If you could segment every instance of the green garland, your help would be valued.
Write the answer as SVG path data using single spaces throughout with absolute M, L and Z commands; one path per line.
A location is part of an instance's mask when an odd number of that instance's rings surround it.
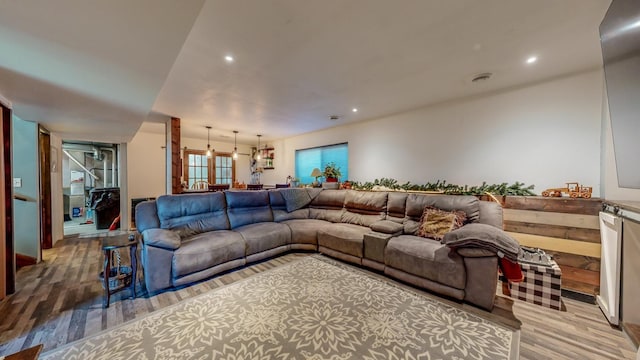
M 428 182 L 423 185 L 413 184 L 409 182 L 400 185 L 397 180 L 389 178 L 382 178 L 380 179 L 375 179 L 374 182 L 351 182 L 351 188 L 359 190 L 372 190 L 374 186 L 380 186 L 395 190 L 416 191 L 441 191 L 447 194 L 470 195 L 482 195 L 488 193 L 495 195 L 535 196 L 536 195 L 533 191 L 534 185 L 527 186 L 523 183 L 517 182 L 511 185 L 507 183 L 496 184 L 488 185 L 485 181 L 479 186 L 475 186 L 448 184 L 444 181 L 437 180 L 435 183 Z

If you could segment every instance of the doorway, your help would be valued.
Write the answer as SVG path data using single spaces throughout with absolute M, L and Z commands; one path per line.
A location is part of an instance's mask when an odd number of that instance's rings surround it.
M 119 228 L 116 221 L 119 217 L 120 209 L 120 194 L 118 154 L 118 146 L 114 144 L 74 141 L 62 141 L 62 182 L 64 225 L 64 236 L 95 236 L 108 232 L 110 228 Z

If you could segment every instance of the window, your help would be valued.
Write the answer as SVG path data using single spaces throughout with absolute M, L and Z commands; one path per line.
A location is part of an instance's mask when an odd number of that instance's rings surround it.
M 190 190 L 196 182 L 205 182 L 209 184 L 232 184 L 235 180 L 235 163 L 232 158 L 232 154 L 224 153 L 214 153 L 213 156 L 215 162 L 206 157 L 206 151 L 200 150 L 184 150 L 184 170 L 183 174 L 184 180 L 187 184 Z
M 314 168 L 319 168 L 322 172 L 327 163 L 334 162 L 340 169 L 341 174 L 340 181 L 348 180 L 348 143 L 339 144 L 319 147 L 300 150 L 296 150 L 295 157 L 295 176 L 304 184 L 308 184 L 314 182 L 315 178 L 310 176 Z
M 233 184 L 234 176 L 233 166 L 234 164 L 232 157 L 228 155 L 224 155 L 216 154 L 215 159 L 215 184 Z
M 193 188 L 194 184 L 202 181 L 209 182 L 208 159 L 205 151 L 195 150 L 185 150 L 184 157 L 186 158 L 185 165 L 184 177 L 189 189 Z

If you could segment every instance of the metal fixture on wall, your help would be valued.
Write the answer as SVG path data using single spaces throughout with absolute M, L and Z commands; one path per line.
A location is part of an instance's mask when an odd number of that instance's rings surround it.
M 238 131 L 236 130 L 233 131 L 234 135 L 234 149 L 233 154 L 232 156 L 235 161 L 238 157 L 237 146 L 237 137 Z
M 212 157 L 212 153 L 216 150 L 212 149 L 211 150 L 210 141 L 210 132 L 211 126 L 206 126 L 207 130 L 207 150 L 206 154 L 208 158 Z
M 103 172 L 100 181 L 103 181 L 101 187 L 119 187 L 119 183 L 117 175 L 117 162 L 118 154 L 117 149 L 114 145 L 99 143 L 63 142 L 62 147 L 63 150 L 76 151 L 86 154 L 90 154 L 92 159 L 103 162 Z M 110 171 L 109 170 L 107 161 L 110 157 L 111 167 L 111 180 L 109 184 L 107 173 Z M 95 175 L 95 168 L 91 168 L 89 175 Z M 94 183 L 95 179 L 91 176 L 92 182 L 91 186 L 100 186 Z M 73 159 L 84 164 L 84 162 L 77 159 Z M 108 158 L 106 152 L 110 153 Z M 70 154 L 64 154 L 68 156 Z
M 260 139 L 262 135 L 260 134 L 257 135 L 258 139 L 258 144 L 256 150 L 256 160 L 261 160 L 260 147 Z

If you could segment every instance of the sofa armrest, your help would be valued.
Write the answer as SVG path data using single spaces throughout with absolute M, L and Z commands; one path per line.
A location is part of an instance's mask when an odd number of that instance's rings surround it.
M 396 235 L 401 234 L 404 228 L 403 224 L 388 220 L 380 220 L 371 224 L 370 227 L 373 231 L 386 234 Z
M 513 261 L 517 261 L 517 257 L 520 251 L 520 246 L 518 242 L 502 230 L 490 225 L 478 223 L 472 223 L 445 234 L 441 242 L 449 247 L 457 249 L 464 248 L 473 248 L 485 250 L 485 254 L 491 252 L 495 254 L 499 257 L 505 257 Z M 475 252 L 475 256 L 480 252 Z M 469 252 L 470 255 L 474 252 Z
M 181 244 L 181 237 L 175 232 L 170 230 L 155 228 L 150 229 L 142 231 L 143 242 L 148 245 L 165 249 L 174 250 L 179 248 Z

